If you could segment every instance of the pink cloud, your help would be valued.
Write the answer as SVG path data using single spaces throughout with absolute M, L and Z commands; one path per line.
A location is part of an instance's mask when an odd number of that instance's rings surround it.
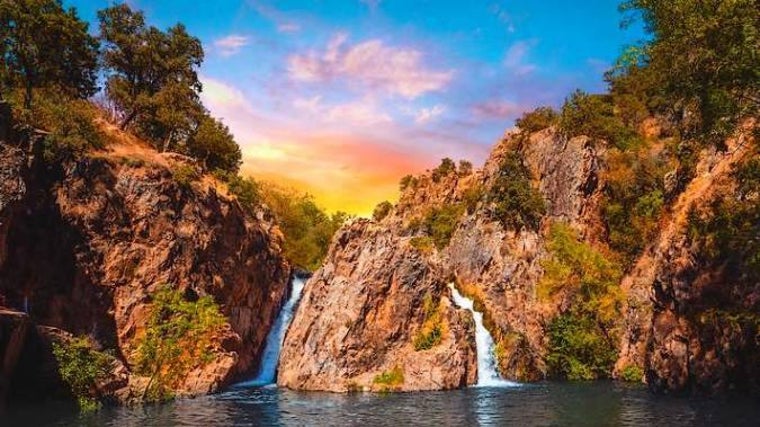
M 324 51 L 312 50 L 303 54 L 291 55 L 288 61 L 288 73 L 293 80 L 305 82 L 324 82 L 345 79 L 350 83 L 364 88 L 377 89 L 412 99 L 416 98 L 426 93 L 444 89 L 455 75 L 453 70 L 437 71 L 424 64 L 422 52 L 413 48 L 389 46 L 379 39 L 373 39 L 352 45 L 347 44 L 348 37 L 346 33 L 338 33 L 329 42 Z
M 527 62 L 526 57 L 530 50 L 535 45 L 536 41 L 519 41 L 512 44 L 507 51 L 503 62 L 504 66 L 514 74 L 519 76 L 529 74 L 536 70 L 537 66 L 534 64 Z
M 221 56 L 226 57 L 232 56 L 240 52 L 241 49 L 249 44 L 249 38 L 245 36 L 233 34 L 222 38 L 215 40 L 213 44 Z
M 522 113 L 527 108 L 511 102 L 494 100 L 489 100 L 473 105 L 473 112 L 477 118 L 494 119 L 502 119 Z

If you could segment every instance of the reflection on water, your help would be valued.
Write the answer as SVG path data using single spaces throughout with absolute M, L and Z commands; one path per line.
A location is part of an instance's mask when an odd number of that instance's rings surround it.
M 616 426 L 758 425 L 760 418 L 760 405 L 755 401 L 734 398 L 721 400 L 681 399 L 650 395 L 643 387 L 598 382 L 581 384 L 563 383 L 546 383 L 513 388 L 471 388 L 457 391 L 391 394 L 357 394 L 299 393 L 272 387 L 239 389 L 214 396 L 178 401 L 170 404 L 130 408 L 111 408 L 86 417 L 79 417 L 66 408 L 54 405 L 12 409 L 10 413 L 0 415 L 0 426 L 71 426 L 75 425 L 112 426 L 247 426 L 342 425 L 403 427 L 407 425 L 459 425 Z

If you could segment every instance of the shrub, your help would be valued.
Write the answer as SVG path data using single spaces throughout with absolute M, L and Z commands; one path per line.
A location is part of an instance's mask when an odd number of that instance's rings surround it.
M 441 342 L 444 333 L 440 310 L 440 300 L 438 303 L 434 302 L 430 293 L 426 293 L 423 303 L 423 308 L 425 315 L 425 319 L 420 329 L 414 337 L 413 344 L 416 352 L 430 349 L 437 345 Z
M 643 146 L 640 150 L 622 152 L 618 150 L 612 150 L 608 157 L 608 167 L 605 173 L 604 199 L 602 205 L 603 217 L 607 226 L 611 248 L 623 254 L 627 262 L 631 262 L 656 235 L 659 229 L 659 219 L 664 209 L 665 199 L 664 176 L 669 165 L 664 158 L 651 155 L 647 147 Z
M 551 226 L 547 247 L 550 255 L 542 264 L 546 273 L 538 285 L 539 297 L 547 298 L 561 293 L 570 300 L 569 310 L 554 318 L 548 325 L 549 343 L 547 362 L 551 376 L 570 379 L 591 379 L 608 376 L 616 359 L 618 338 L 619 320 L 621 315 L 622 293 L 618 286 L 623 268 L 608 255 L 579 240 L 576 233 L 566 224 L 558 223 Z
M 428 254 L 432 252 L 434 248 L 434 244 L 432 239 L 428 236 L 417 236 L 410 239 L 410 245 L 416 249 L 423 253 Z
M 441 160 L 441 164 L 433 170 L 431 175 L 433 182 L 438 183 L 444 177 L 456 171 L 456 166 L 453 160 L 449 158 L 445 158 Z
M 515 124 L 520 130 L 521 134 L 526 135 L 543 130 L 558 123 L 559 119 L 559 115 L 552 107 L 538 107 L 532 111 L 524 113 L 520 118 L 516 119 Z
M 373 215 L 373 219 L 378 222 L 385 218 L 390 213 L 394 206 L 388 201 L 383 201 L 374 208 Z
M 464 206 L 467 213 L 470 214 L 474 213 L 477 208 L 478 204 L 483 200 L 485 196 L 485 192 L 482 185 L 477 184 L 470 187 L 465 190 L 462 195 L 462 202 Z
M 627 382 L 638 383 L 642 382 L 642 379 L 644 375 L 642 368 L 636 365 L 628 365 L 621 371 L 620 376 L 620 380 Z
M 404 382 L 404 372 L 402 368 L 396 365 L 391 371 L 386 371 L 381 373 L 374 377 L 373 383 L 379 385 L 383 391 L 387 391 L 399 388 Z
M 445 205 L 441 207 L 435 207 L 429 210 L 424 219 L 423 224 L 426 231 L 432 239 L 434 244 L 439 250 L 445 248 L 448 244 L 456 228 L 457 223 L 463 212 L 463 207 L 457 203 L 452 205 Z
M 138 341 L 135 367 L 136 373 L 150 377 L 142 398 L 151 401 L 161 401 L 173 398 L 173 391 L 186 377 L 193 368 L 206 365 L 212 361 L 214 356 L 212 350 L 216 344 L 217 334 L 226 321 L 218 306 L 210 296 L 203 296 L 194 301 L 187 300 L 182 292 L 165 284 L 151 296 L 150 314 L 144 335 Z
M 516 152 L 510 152 L 501 163 L 497 177 L 488 192 L 487 199 L 492 206 L 492 214 L 496 219 L 500 220 L 505 227 L 537 229 L 545 212 L 545 206 L 543 198 L 537 190 L 531 185 L 530 172 Z
M 400 181 L 399 187 L 401 192 L 405 191 L 408 188 L 416 188 L 419 180 L 411 175 L 405 175 Z
M 458 172 L 460 176 L 467 176 L 473 173 L 473 167 L 472 163 L 466 160 L 460 160 L 459 163 Z
M 101 406 L 97 399 L 96 383 L 110 376 L 112 358 L 106 354 L 93 349 L 88 338 L 81 337 L 58 343 L 53 343 L 53 353 L 57 361 L 59 374 L 77 400 L 80 410 L 86 412 L 96 410 Z
M 198 179 L 198 175 L 194 167 L 185 164 L 181 164 L 176 166 L 172 169 L 172 175 L 175 181 L 181 188 L 185 189 L 189 189 L 194 181 Z
M 560 120 L 560 128 L 567 136 L 571 137 L 584 135 L 594 139 L 604 140 L 621 150 L 625 150 L 639 143 L 640 139 L 635 131 L 625 126 L 621 120 L 614 114 L 614 106 L 609 95 L 590 95 L 580 91 L 575 91 L 566 101 L 562 108 Z
M 216 177 L 226 183 L 230 193 L 234 195 L 242 205 L 248 208 L 252 208 L 260 203 L 262 198 L 259 184 L 251 177 L 243 177 L 236 173 L 222 170 L 217 170 L 213 173 Z
M 47 162 L 59 162 L 65 159 L 81 154 L 90 149 L 102 148 L 104 144 L 104 136 L 95 122 L 97 115 L 96 109 L 89 101 L 69 98 L 59 92 L 51 90 L 35 91 L 36 95 L 35 102 L 30 109 L 24 108 L 19 92 L 10 93 L 10 102 L 13 107 L 14 121 L 18 126 L 41 129 L 50 133 L 44 138 L 43 155 Z

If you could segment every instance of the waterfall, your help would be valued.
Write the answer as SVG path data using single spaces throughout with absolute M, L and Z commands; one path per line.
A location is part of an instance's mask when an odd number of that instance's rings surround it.
M 469 310 L 472 313 L 476 327 L 476 341 L 477 357 L 478 377 L 476 386 L 481 387 L 500 387 L 515 386 L 518 384 L 504 380 L 500 377 L 496 368 L 496 361 L 494 355 L 494 342 L 492 336 L 483 324 L 483 314 L 475 310 L 473 300 L 467 298 L 460 294 L 453 284 L 449 284 L 455 305 L 460 308 Z
M 270 330 L 266 340 L 265 347 L 260 366 L 256 377 L 249 381 L 239 384 L 241 386 L 264 386 L 276 383 L 276 371 L 281 347 L 288 327 L 291 321 L 305 285 L 306 280 L 298 277 L 293 277 L 290 297 L 282 308 Z

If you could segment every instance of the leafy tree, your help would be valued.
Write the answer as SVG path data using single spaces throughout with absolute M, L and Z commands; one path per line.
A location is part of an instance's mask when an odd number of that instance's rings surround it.
M 373 215 L 373 219 L 376 221 L 380 221 L 386 217 L 390 213 L 394 206 L 388 201 L 383 201 L 374 208 Z
M 315 270 L 320 266 L 329 248 L 333 235 L 338 229 L 350 216 L 342 211 L 329 215 L 317 205 L 313 197 L 307 193 L 303 193 L 293 189 L 279 187 L 272 184 L 261 185 L 262 199 L 273 212 L 284 235 L 284 250 L 286 258 L 294 265 L 310 270 Z
M 460 160 L 459 163 L 458 172 L 460 176 L 467 176 L 473 173 L 473 166 L 471 162 L 466 160 Z
M 104 43 L 103 61 L 107 74 L 106 90 L 110 98 L 122 112 L 121 128 L 125 129 L 135 121 L 139 130 L 165 150 L 190 137 L 203 111 L 197 94 L 202 90 L 196 69 L 201 65 L 204 55 L 201 43 L 198 39 L 189 35 L 181 23 L 164 32 L 152 26 L 146 26 L 143 12 L 135 12 L 125 3 L 98 11 L 101 37 Z
M 760 109 L 760 10 L 756 0 L 708 1 L 687 0 L 675 1 L 651 0 L 628 0 L 621 7 L 623 11 L 634 12 L 642 15 L 647 30 L 652 36 L 651 41 L 642 46 L 628 64 L 653 70 L 663 86 L 663 91 L 670 103 L 676 105 L 681 112 L 682 126 L 688 136 L 702 136 L 715 143 L 721 143 L 724 137 L 733 130 L 740 119 L 757 115 Z
M 516 120 L 515 124 L 520 130 L 520 131 L 528 134 L 540 131 L 556 124 L 559 119 L 559 115 L 552 107 L 539 107 L 531 111 L 524 114 Z
M 412 187 L 410 188 L 415 188 L 418 182 L 417 178 L 416 178 L 411 175 L 405 175 L 400 181 L 399 187 L 402 192 L 406 190 L 407 188 Z
M 163 286 L 151 296 L 152 300 L 149 319 L 144 336 L 139 341 L 137 350 L 136 371 L 150 378 L 144 392 L 143 399 L 159 401 L 171 398 L 173 389 L 179 385 L 193 368 L 207 364 L 213 359 L 212 349 L 215 344 L 215 335 L 226 322 L 218 306 L 210 296 L 203 296 L 194 301 L 186 299 L 183 293 L 168 286 Z
M 203 114 L 196 130 L 188 140 L 186 150 L 192 156 L 202 161 L 206 169 L 213 170 L 219 170 L 232 173 L 237 173 L 242 162 L 242 154 L 240 149 L 230 132 L 228 127 L 223 124 L 220 120 L 214 118 L 207 114 Z
M 638 143 L 638 137 L 635 131 L 625 126 L 615 113 L 615 108 L 609 95 L 590 95 L 578 90 L 567 98 L 562 108 L 560 119 L 560 128 L 567 135 L 571 137 L 583 135 L 596 139 L 603 140 L 623 150 L 627 149 Z
M 77 400 L 81 411 L 89 411 L 97 409 L 99 405 L 96 388 L 97 382 L 107 378 L 110 374 L 112 359 L 109 355 L 94 350 L 87 337 L 81 337 L 58 343 L 53 343 L 53 353 L 56 359 L 59 374 Z
M 425 232 L 429 234 L 433 242 L 438 249 L 442 249 L 447 246 L 456 228 L 456 226 L 464 210 L 463 204 L 449 204 L 443 206 L 430 209 L 427 213 L 424 219 L 423 224 Z
M 574 380 L 586 380 L 609 376 L 616 359 L 622 294 L 618 284 L 622 276 L 622 267 L 608 255 L 579 240 L 577 235 L 567 224 L 557 223 L 550 230 L 548 246 L 550 257 L 542 263 L 546 273 L 538 286 L 539 296 L 547 298 L 562 294 L 570 300 L 569 309 L 552 320 L 548 326 L 549 342 L 547 361 L 551 375 Z
M 438 182 L 444 177 L 456 171 L 456 165 L 452 159 L 448 158 L 441 159 L 441 164 L 432 171 L 432 178 L 433 182 Z
M 542 195 L 531 184 L 531 173 L 523 163 L 518 153 L 514 152 L 509 152 L 502 162 L 495 180 L 487 194 L 487 201 L 492 205 L 492 215 L 503 223 L 505 227 L 521 228 L 525 227 L 534 229 L 538 228 L 540 221 L 546 210 Z
M 78 18 L 75 8 L 64 9 L 60 0 L 2 0 L 0 4 L 0 52 L 2 59 L 0 66 L 0 91 L 6 87 L 24 89 L 24 107 L 29 110 L 32 106 L 34 89 L 53 87 L 71 97 L 85 98 L 95 93 L 96 87 L 98 41 L 88 34 L 88 24 Z

